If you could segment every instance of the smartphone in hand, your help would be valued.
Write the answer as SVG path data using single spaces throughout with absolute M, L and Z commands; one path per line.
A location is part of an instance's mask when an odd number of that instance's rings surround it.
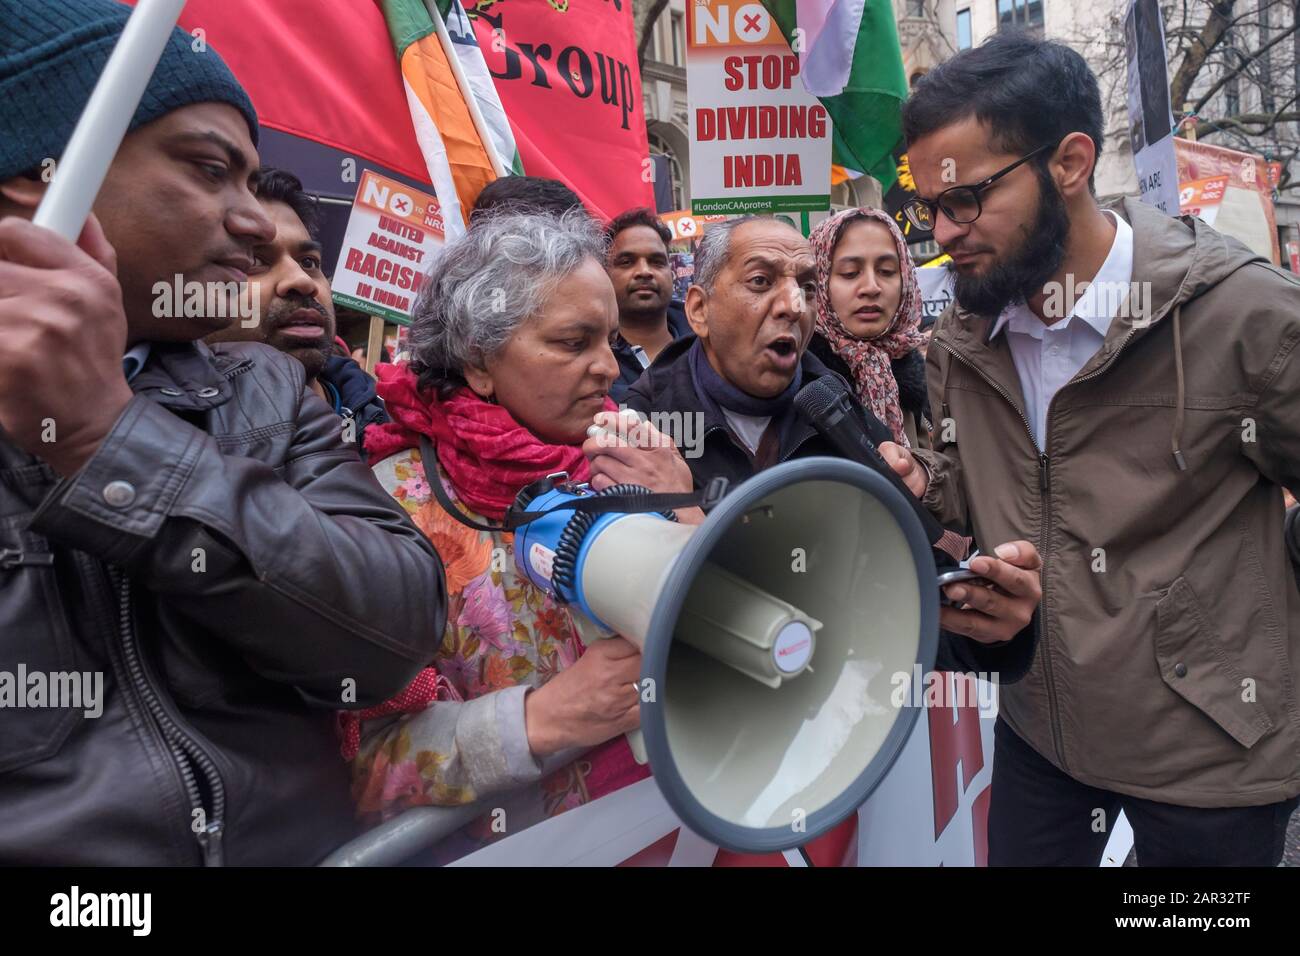
M 958 607 L 963 607 L 964 603 L 955 601 L 947 597 L 944 588 L 948 585 L 959 583 L 967 583 L 979 587 L 993 587 L 993 582 L 975 573 L 967 567 L 959 566 L 958 568 L 939 574 L 937 578 L 941 606 Z M 962 562 L 963 566 L 968 562 Z

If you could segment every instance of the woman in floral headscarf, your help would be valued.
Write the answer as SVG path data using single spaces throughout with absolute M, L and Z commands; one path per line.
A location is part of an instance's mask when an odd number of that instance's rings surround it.
M 919 349 L 924 337 L 919 330 L 922 304 L 916 273 L 903 237 L 887 212 L 865 207 L 841 211 L 820 223 L 809 238 L 816 258 L 817 289 L 815 334 L 809 347 L 825 364 L 850 380 L 861 403 L 890 428 L 899 444 L 912 447 L 930 447 L 929 418 L 924 359 Z

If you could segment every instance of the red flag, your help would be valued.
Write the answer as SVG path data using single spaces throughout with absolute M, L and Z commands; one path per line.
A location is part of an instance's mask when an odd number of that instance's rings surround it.
M 592 212 L 608 219 L 633 206 L 653 206 L 653 186 L 630 0 L 573 0 L 555 5 L 542 0 L 484 0 L 466 7 L 475 24 L 475 33 L 511 123 L 526 174 L 562 179 L 577 192 Z
M 475 30 L 515 135 L 525 173 L 563 180 L 582 197 L 591 211 L 607 219 L 632 206 L 654 203 L 630 4 L 627 0 L 569 0 L 562 13 L 545 0 L 498 0 L 476 17 Z M 188 0 L 180 25 L 217 50 L 247 90 L 265 126 L 321 143 L 428 185 L 430 178 L 415 133 L 392 40 L 376 0 L 275 0 Z

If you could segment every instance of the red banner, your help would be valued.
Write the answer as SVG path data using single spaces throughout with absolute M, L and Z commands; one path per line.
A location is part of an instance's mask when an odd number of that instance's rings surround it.
M 653 193 L 631 5 L 631 0 L 483 0 L 465 5 L 512 128 L 526 173 L 562 180 L 575 190 L 591 211 L 608 220 L 630 206 L 653 206 Z
M 607 219 L 633 205 L 654 205 L 630 0 L 498 0 L 476 15 L 476 30 L 528 173 L 562 180 L 579 194 L 592 212 Z M 375 0 L 188 0 L 180 24 L 219 52 L 249 93 L 264 125 L 337 148 L 427 184 L 429 177 L 413 131 L 392 40 Z

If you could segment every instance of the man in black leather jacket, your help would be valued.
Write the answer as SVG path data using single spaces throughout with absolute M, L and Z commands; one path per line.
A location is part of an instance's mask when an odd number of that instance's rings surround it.
M 341 437 L 338 417 L 305 387 L 302 364 L 261 344 L 204 345 L 196 340 L 233 320 L 252 250 L 273 228 L 254 195 L 257 124 L 250 102 L 214 52 L 192 53 L 189 36 L 177 29 L 114 162 L 77 245 L 27 221 L 43 191 L 42 157 L 57 158 L 128 11 L 106 0 L 51 0 L 37 7 L 0 0 L 0 247 L 0 686 L 9 678 L 0 719 L 0 864 L 308 864 L 355 835 L 346 766 L 338 757 L 334 712 L 379 703 L 400 691 L 431 658 L 444 627 L 445 591 L 439 558 Z M 102 675 L 102 714 L 53 696 L 58 675 Z M 200 289 L 206 308 L 186 308 L 192 289 Z M 52 689 L 43 702 L 32 691 L 34 679 Z

